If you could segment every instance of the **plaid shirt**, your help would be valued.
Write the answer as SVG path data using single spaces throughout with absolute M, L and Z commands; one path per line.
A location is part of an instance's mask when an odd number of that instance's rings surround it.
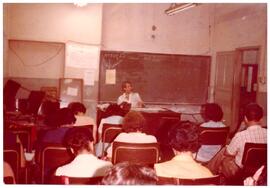
M 245 143 L 249 142 L 250 143 L 267 143 L 267 130 L 259 125 L 252 125 L 245 130 L 237 133 L 235 135 L 232 139 L 229 145 L 227 145 L 227 151 L 230 155 L 234 155 L 235 157 L 235 161 L 238 166 L 242 168 L 242 159 L 244 151 Z

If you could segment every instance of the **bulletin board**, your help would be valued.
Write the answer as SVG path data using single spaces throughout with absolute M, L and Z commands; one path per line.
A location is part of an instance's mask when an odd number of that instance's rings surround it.
M 82 79 L 66 78 L 62 78 L 60 79 L 59 80 L 59 97 L 61 101 L 60 104 L 61 107 L 67 107 L 70 102 L 82 102 L 83 98 L 83 81 Z

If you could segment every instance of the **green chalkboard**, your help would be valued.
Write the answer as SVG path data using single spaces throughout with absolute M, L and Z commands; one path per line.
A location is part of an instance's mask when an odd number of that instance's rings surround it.
M 132 82 L 134 90 L 140 94 L 144 102 L 149 103 L 169 103 L 174 104 L 181 103 L 198 104 L 205 103 L 207 98 L 210 73 L 210 66 L 211 56 L 205 56 L 184 55 L 168 54 L 144 53 L 140 52 L 106 51 L 101 51 L 100 61 L 99 96 L 99 102 L 116 101 L 122 92 L 121 91 L 121 83 L 126 80 L 128 80 Z M 110 69 L 115 69 L 116 73 L 116 80 L 115 84 L 106 84 L 106 70 Z

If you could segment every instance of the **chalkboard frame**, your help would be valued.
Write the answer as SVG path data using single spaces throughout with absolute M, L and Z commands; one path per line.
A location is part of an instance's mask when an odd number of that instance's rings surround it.
M 99 78 L 99 87 L 98 102 L 101 103 L 112 102 L 116 102 L 117 97 L 121 95 L 121 91 L 119 79 L 116 78 L 116 84 L 111 86 L 105 84 L 105 79 L 106 69 L 113 69 L 118 67 L 124 60 L 128 61 L 129 59 L 134 60 L 138 62 L 143 61 L 145 64 L 145 59 L 149 62 L 154 63 L 154 59 L 152 62 L 151 57 L 160 58 L 160 61 L 163 61 L 164 58 L 187 59 L 193 63 L 193 61 L 202 61 L 204 70 L 203 75 L 204 73 L 203 79 L 204 77 L 203 85 L 198 86 L 203 90 L 203 94 L 198 97 L 202 97 L 195 101 L 180 101 L 169 99 L 172 101 L 167 101 L 163 100 L 163 101 L 146 100 L 142 96 L 142 98 L 146 104 L 187 104 L 198 105 L 202 104 L 206 102 L 208 97 L 208 91 L 210 79 L 211 56 L 201 55 L 192 55 L 172 54 L 168 54 L 141 52 L 117 51 L 106 51 L 102 50 L 100 54 Z M 113 93 L 110 91 L 115 90 L 113 95 L 117 95 L 114 93 L 117 92 L 118 96 L 114 96 L 115 99 L 106 99 L 104 96 L 104 90 L 101 90 L 105 87 L 109 88 L 109 91 L 107 88 L 107 93 Z M 133 83 L 135 88 L 135 92 L 138 91 L 136 88 L 138 84 L 134 83 L 133 80 L 128 79 Z M 111 59 L 111 61 L 104 62 L 106 57 Z M 198 67 L 192 67 L 192 70 L 196 68 L 198 69 Z M 185 66 L 190 66 L 187 62 Z M 166 63 L 165 67 L 168 65 Z M 138 92 L 142 95 L 140 91 Z M 149 69 L 149 64 L 148 67 Z

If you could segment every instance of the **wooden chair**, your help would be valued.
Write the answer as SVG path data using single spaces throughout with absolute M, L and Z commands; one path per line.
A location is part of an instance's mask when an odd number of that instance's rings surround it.
M 250 176 L 254 174 L 256 171 L 258 169 L 263 165 L 267 164 L 267 144 L 257 143 L 246 143 L 245 146 L 242 161 L 243 167 L 242 172 L 244 177 Z
M 53 184 L 57 184 L 72 185 L 98 185 L 100 184 L 103 177 L 104 176 L 90 177 L 75 177 L 59 176 L 53 176 L 51 180 L 52 185 Z
M 153 164 L 158 162 L 159 160 L 160 151 L 159 148 L 159 144 L 157 143 L 131 143 L 117 142 L 113 142 L 112 163 L 116 164 L 120 162 L 128 161 L 132 163 L 139 163 L 145 165 L 153 165 Z
M 58 144 L 54 144 L 48 143 L 42 146 L 41 153 L 41 162 L 40 166 L 41 172 L 41 183 L 48 183 L 49 181 L 50 176 L 52 176 L 57 168 L 72 161 L 73 157 L 70 153 L 67 148 Z
M 16 183 L 17 182 L 19 182 L 19 174 L 21 163 L 21 150 L 20 145 L 19 143 L 15 144 L 17 145 L 11 146 L 4 148 L 4 157 L 3 155 L 4 161 L 5 161 L 10 164 L 11 167 L 14 173 Z
M 200 127 L 199 141 L 201 145 L 219 145 L 223 146 L 221 148 L 226 144 L 227 138 L 229 131 L 229 127 L 217 127 L 219 128 Z M 197 154 L 199 153 L 196 153 L 196 155 L 195 159 L 197 158 Z
M 103 124 L 102 133 L 102 152 L 104 155 L 105 146 L 104 148 L 104 143 L 112 143 L 116 137 L 116 136 L 122 132 L 122 125 L 120 124 L 109 124 L 105 123 Z
M 206 178 L 188 179 L 176 178 L 158 177 L 158 185 L 219 185 L 220 183 L 220 175 L 216 175 L 211 177 Z
M 4 177 L 4 183 L 7 184 L 15 184 L 15 181 L 13 177 L 11 176 L 8 176 Z

